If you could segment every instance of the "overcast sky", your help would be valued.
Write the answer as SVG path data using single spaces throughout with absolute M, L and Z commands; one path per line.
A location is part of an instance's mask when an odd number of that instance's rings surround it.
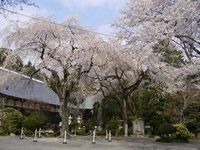
M 35 3 L 40 8 L 34 7 L 29 7 L 25 6 L 22 11 L 19 11 L 20 13 L 32 16 L 38 15 L 38 14 L 42 16 L 53 16 L 54 20 L 58 22 L 62 22 L 65 19 L 70 16 L 79 16 L 80 18 L 80 24 L 83 26 L 91 29 L 98 32 L 107 33 L 107 34 L 113 30 L 110 27 L 110 25 L 115 19 L 117 15 L 118 17 L 120 8 L 125 5 L 125 3 L 129 1 L 130 0 L 30 0 Z M 14 15 L 9 15 L 7 19 L 3 18 L 5 17 L 0 16 L 1 24 L 0 29 L 1 29 L 7 25 L 8 21 L 8 20 L 12 20 L 17 19 L 22 21 L 24 20 L 28 20 L 28 18 Z

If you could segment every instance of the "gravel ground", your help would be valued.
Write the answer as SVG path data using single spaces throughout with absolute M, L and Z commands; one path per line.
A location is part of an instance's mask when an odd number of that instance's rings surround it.
M 0 137 L 0 150 L 200 150 L 200 141 L 198 140 L 194 140 L 189 143 L 158 143 L 154 141 L 156 140 L 150 139 L 145 139 L 123 138 L 116 138 L 112 139 L 112 142 L 105 141 L 103 137 L 97 137 L 96 142 L 96 144 L 92 144 L 92 138 L 90 137 L 78 137 L 72 138 L 67 140 L 67 144 L 62 144 L 63 140 L 58 138 L 43 138 L 37 139 L 37 142 L 33 142 L 33 138 L 28 138 L 21 140 L 17 137 Z

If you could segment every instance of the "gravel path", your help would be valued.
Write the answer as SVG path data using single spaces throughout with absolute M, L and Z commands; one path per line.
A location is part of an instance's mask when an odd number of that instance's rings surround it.
M 112 142 L 105 141 L 103 137 L 97 137 L 96 142 L 96 144 L 92 144 L 92 138 L 90 137 L 77 137 L 67 140 L 67 144 L 62 144 L 62 139 L 54 138 L 45 138 L 37 139 L 37 142 L 33 142 L 33 139 L 31 138 L 21 140 L 17 137 L 0 137 L 0 150 L 200 150 L 200 141 L 196 140 L 194 140 L 189 143 L 158 143 L 153 141 L 155 140 L 151 139 L 145 139 L 123 138 L 116 138 L 112 139 Z

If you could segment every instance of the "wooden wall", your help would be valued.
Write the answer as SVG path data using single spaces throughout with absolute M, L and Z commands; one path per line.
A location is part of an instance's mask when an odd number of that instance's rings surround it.
M 0 94 L 0 127 L 1 129 L 2 119 L 2 109 L 6 107 L 11 107 L 22 110 L 30 110 L 31 112 L 36 111 L 42 111 L 54 113 L 58 113 L 59 111 L 59 106 L 55 105 L 48 104 L 35 101 L 30 100 L 26 100 L 18 98 L 11 97 Z
M 2 102 L 3 104 L 4 102 L 4 107 L 10 107 L 21 108 L 33 110 L 38 111 L 43 111 L 54 112 L 58 112 L 59 110 L 59 106 L 43 103 L 35 101 L 30 100 L 26 100 L 17 98 L 7 97 L 0 95 L 0 106 Z

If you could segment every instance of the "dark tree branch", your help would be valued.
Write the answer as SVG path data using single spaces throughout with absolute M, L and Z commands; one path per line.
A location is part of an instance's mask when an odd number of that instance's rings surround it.
M 196 43 L 200 45 L 200 42 L 194 39 L 189 36 L 185 35 L 177 35 L 174 37 L 181 38 L 187 38 Z
M 200 45 L 200 42 L 194 39 L 189 36 L 182 35 L 181 35 L 174 36 L 177 38 L 182 42 L 184 51 L 185 51 L 185 53 L 189 60 L 191 60 L 191 57 L 198 57 L 193 55 L 194 53 L 192 52 L 194 52 L 199 55 L 200 55 L 200 50 L 199 50 L 195 47 L 193 43 L 191 43 L 191 41 L 193 42 Z M 189 39 L 190 41 L 189 41 L 185 39 Z
M 38 73 L 40 70 L 41 69 L 38 69 L 32 73 L 30 77 L 32 79 L 34 75 Z
M 93 53 L 90 59 L 90 63 L 88 69 L 82 71 L 81 68 L 83 67 L 79 67 L 78 70 L 78 77 L 79 79 L 82 75 L 87 74 L 89 73 L 93 66 L 93 62 L 94 52 L 94 48 L 93 51 L 92 49 Z M 95 46 L 95 48 L 96 48 L 96 47 Z

